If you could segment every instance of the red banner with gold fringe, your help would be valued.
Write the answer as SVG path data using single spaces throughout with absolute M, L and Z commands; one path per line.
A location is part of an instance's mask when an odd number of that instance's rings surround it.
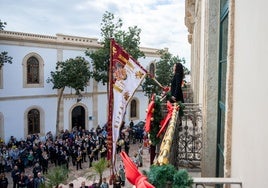
M 108 123 L 109 131 L 108 135 L 110 136 L 108 152 L 109 159 L 112 159 L 114 165 L 115 163 L 116 144 L 119 137 L 119 133 L 124 117 L 126 110 L 127 105 L 144 78 L 146 77 L 147 71 L 129 54 L 118 44 L 112 39 L 111 40 L 110 45 L 111 49 L 110 53 L 109 82 L 109 110 Z

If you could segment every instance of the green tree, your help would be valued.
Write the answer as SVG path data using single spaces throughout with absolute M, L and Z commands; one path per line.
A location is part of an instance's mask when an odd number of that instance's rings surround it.
M 132 27 L 129 27 L 127 31 L 122 30 L 123 23 L 121 19 L 116 20 L 112 13 L 106 11 L 102 18 L 101 29 L 101 41 L 102 47 L 95 51 L 88 50 L 84 53 L 92 59 L 93 72 L 92 70 L 92 77 L 98 82 L 102 82 L 104 85 L 108 83 L 109 79 L 108 74 L 110 54 L 110 38 L 114 38 L 116 42 L 120 44 L 128 53 L 132 55 L 133 58 L 137 59 L 144 56 L 143 52 L 139 50 L 141 29 L 136 26 Z
M 7 23 L 6 22 L 2 22 L 0 18 L 0 30 L 4 30 L 5 25 L 7 25 Z
M 69 87 L 75 89 L 77 95 L 80 95 L 80 91 L 84 91 L 84 87 L 88 85 L 86 84 L 88 83 L 91 76 L 89 68 L 90 68 L 89 63 L 85 58 L 81 57 L 75 57 L 77 58 L 72 58 L 68 59 L 64 62 L 57 62 L 55 71 L 51 71 L 51 78 L 48 78 L 47 81 L 48 83 L 51 82 L 54 84 L 52 89 L 59 89 L 59 93 L 57 107 L 56 133 L 60 132 L 59 131 L 59 116 L 60 102 L 62 98 L 65 87 Z
M 5 52 L 1 52 L 0 57 L 0 70 L 3 66 L 5 62 L 6 63 L 12 64 L 12 60 L 13 58 L 9 56 L 8 57 L 8 52 L 4 51 Z
M 55 166 L 57 167 L 50 168 L 47 174 L 45 174 L 45 184 L 44 188 L 45 187 L 53 188 L 51 187 L 55 186 L 55 188 L 59 188 L 57 187 L 62 183 L 64 184 L 67 179 L 68 179 L 68 175 L 69 171 L 66 167 L 62 166 Z
M 95 162 L 93 162 L 92 166 L 94 171 L 96 172 L 92 174 L 92 171 L 88 172 L 90 173 L 89 175 L 87 174 L 86 173 L 87 179 L 91 179 L 93 176 L 95 180 L 95 175 L 98 174 L 99 176 L 99 184 L 100 186 L 102 182 L 103 172 L 107 169 L 108 165 L 108 161 L 104 158 L 101 158 L 101 159 Z
M 12 60 L 13 58 L 9 56 L 8 57 L 8 52 L 4 51 L 5 52 L 1 52 L 0 57 L 0 70 L 4 64 L 5 63 L 7 63 L 12 64 Z M 0 18 L 0 30 L 4 30 L 5 26 L 6 25 L 8 24 L 6 22 L 2 22 Z
M 180 59 L 178 56 L 174 56 L 166 50 L 161 50 L 159 51 L 160 57 L 159 61 L 156 61 L 155 66 L 155 78 L 162 86 L 167 87 L 165 86 L 170 86 L 170 84 L 173 74 L 173 65 L 178 62 L 182 63 L 183 65 L 185 64 L 185 60 L 184 58 Z M 146 77 L 146 78 L 142 85 L 143 90 L 145 93 L 145 95 L 149 97 L 154 93 L 158 95 L 160 95 L 162 90 L 158 84 L 149 77 Z M 188 74 L 189 74 L 189 70 L 184 66 L 184 71 L 185 75 Z

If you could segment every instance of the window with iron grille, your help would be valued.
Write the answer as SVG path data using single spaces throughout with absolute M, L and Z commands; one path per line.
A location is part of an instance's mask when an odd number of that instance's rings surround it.
M 130 118 L 136 118 L 137 116 L 137 102 L 135 99 L 131 101 L 130 106 Z
M 33 109 L 29 111 L 28 114 L 28 134 L 31 134 L 40 133 L 40 114 L 39 110 L 35 109 Z
M 38 84 L 39 82 L 39 61 L 34 57 L 30 57 L 27 61 L 27 84 Z

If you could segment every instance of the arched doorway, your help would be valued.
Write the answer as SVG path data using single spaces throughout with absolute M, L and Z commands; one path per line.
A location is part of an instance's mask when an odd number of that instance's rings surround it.
M 76 125 L 77 127 L 78 129 L 81 126 L 82 129 L 85 129 L 85 110 L 83 106 L 76 106 L 72 111 L 72 127 L 73 129 Z

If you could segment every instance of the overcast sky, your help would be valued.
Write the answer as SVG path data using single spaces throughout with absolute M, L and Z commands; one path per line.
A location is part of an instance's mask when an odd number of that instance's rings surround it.
M 190 46 L 187 40 L 187 29 L 184 23 L 184 16 L 185 4 L 184 0 L 0 0 L 0 18 L 2 22 L 7 22 L 6 30 L 48 35 L 54 36 L 58 33 L 69 35 L 88 37 L 100 38 L 100 26 L 103 14 L 108 11 L 114 14 L 116 18 L 121 18 L 123 22 L 124 30 L 130 27 L 136 26 L 142 30 L 141 35 L 141 46 L 161 49 L 168 48 L 173 55 L 177 55 L 181 58 L 184 57 L 189 65 L 190 55 Z

